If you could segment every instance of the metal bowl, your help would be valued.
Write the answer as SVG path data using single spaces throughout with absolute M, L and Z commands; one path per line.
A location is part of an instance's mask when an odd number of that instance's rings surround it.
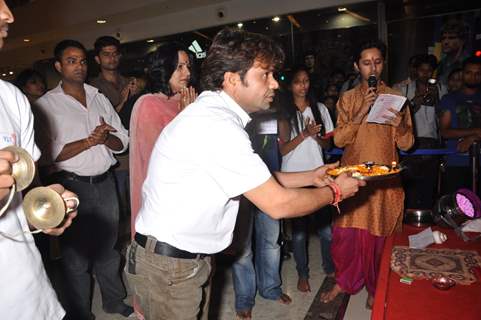
M 454 286 L 455 286 L 456 282 L 454 280 L 444 276 L 438 276 L 432 280 L 432 285 L 436 288 L 440 290 L 448 290 Z
M 434 224 L 433 213 L 432 215 L 432 210 L 426 209 L 406 209 L 404 215 L 404 223 L 410 225 L 417 227 L 424 227 L 431 226 Z

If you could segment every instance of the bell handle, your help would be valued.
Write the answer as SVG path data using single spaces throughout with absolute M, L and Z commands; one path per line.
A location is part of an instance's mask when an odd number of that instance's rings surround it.
M 13 197 L 16 192 L 16 186 L 14 183 L 10 189 L 10 191 L 7 202 L 6 203 L 0 210 L 0 217 L 4 214 L 10 205 L 13 199 Z
M 80 203 L 79 199 L 76 197 L 71 197 L 69 198 L 64 198 L 63 200 L 66 202 L 70 200 L 75 202 L 75 204 L 74 208 L 68 208 L 67 206 L 66 213 L 66 214 L 70 213 L 76 210 L 77 210 L 78 207 Z

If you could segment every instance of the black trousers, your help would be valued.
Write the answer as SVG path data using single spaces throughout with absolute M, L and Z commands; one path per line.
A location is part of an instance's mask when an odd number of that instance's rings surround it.
M 94 184 L 62 178 L 57 181 L 78 195 L 80 202 L 77 216 L 71 225 L 60 238 L 62 251 L 62 269 L 64 277 L 64 293 L 61 299 L 67 312 L 67 319 L 77 319 L 82 320 L 95 318 L 91 312 L 92 273 L 97 278 L 101 292 L 103 309 L 109 312 L 116 312 L 124 307 L 123 300 L 127 294 L 121 279 L 120 270 L 120 255 L 114 248 L 118 235 L 119 213 L 119 205 L 113 176 L 110 174 L 105 180 Z

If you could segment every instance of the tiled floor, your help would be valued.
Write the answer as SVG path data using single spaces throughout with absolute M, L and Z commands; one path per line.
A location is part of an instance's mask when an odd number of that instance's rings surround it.
M 266 300 L 258 296 L 256 300 L 256 305 L 253 311 L 253 319 L 258 320 L 303 320 L 321 283 L 324 277 L 320 270 L 320 253 L 319 242 L 315 236 L 311 236 L 309 248 L 310 255 L 311 283 L 312 292 L 306 294 L 297 291 L 296 287 L 297 281 L 297 276 L 293 259 L 288 260 L 284 263 L 282 268 L 283 290 L 290 295 L 293 301 L 291 305 L 287 306 L 272 301 Z M 211 307 L 210 319 L 220 320 L 229 319 L 235 319 L 234 301 L 234 297 L 231 274 L 231 268 L 222 266 L 218 266 L 216 277 L 221 279 L 217 283 L 223 283 L 223 287 L 217 286 L 214 287 L 214 296 Z M 365 308 L 367 293 L 363 290 L 358 294 L 351 297 L 344 319 L 347 320 L 365 320 L 370 319 L 370 311 Z M 114 320 L 126 319 L 119 316 L 106 314 L 101 310 L 100 293 L 97 285 L 94 292 L 93 311 L 96 315 L 98 320 Z M 126 302 L 130 303 L 130 298 L 127 298 Z

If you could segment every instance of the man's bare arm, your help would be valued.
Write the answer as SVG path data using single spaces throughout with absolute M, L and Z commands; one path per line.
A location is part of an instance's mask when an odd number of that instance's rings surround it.
M 289 218 L 303 216 L 313 212 L 324 206 L 333 203 L 333 192 L 329 187 L 317 188 L 308 188 L 304 189 L 298 188 L 283 188 L 272 176 L 268 181 L 257 187 L 244 193 L 244 196 L 257 206 L 260 210 L 264 212 L 274 219 Z M 355 194 L 360 186 L 366 185 L 364 181 L 358 180 L 350 177 L 345 174 L 341 174 L 335 181 L 341 190 L 342 198 L 346 198 Z

